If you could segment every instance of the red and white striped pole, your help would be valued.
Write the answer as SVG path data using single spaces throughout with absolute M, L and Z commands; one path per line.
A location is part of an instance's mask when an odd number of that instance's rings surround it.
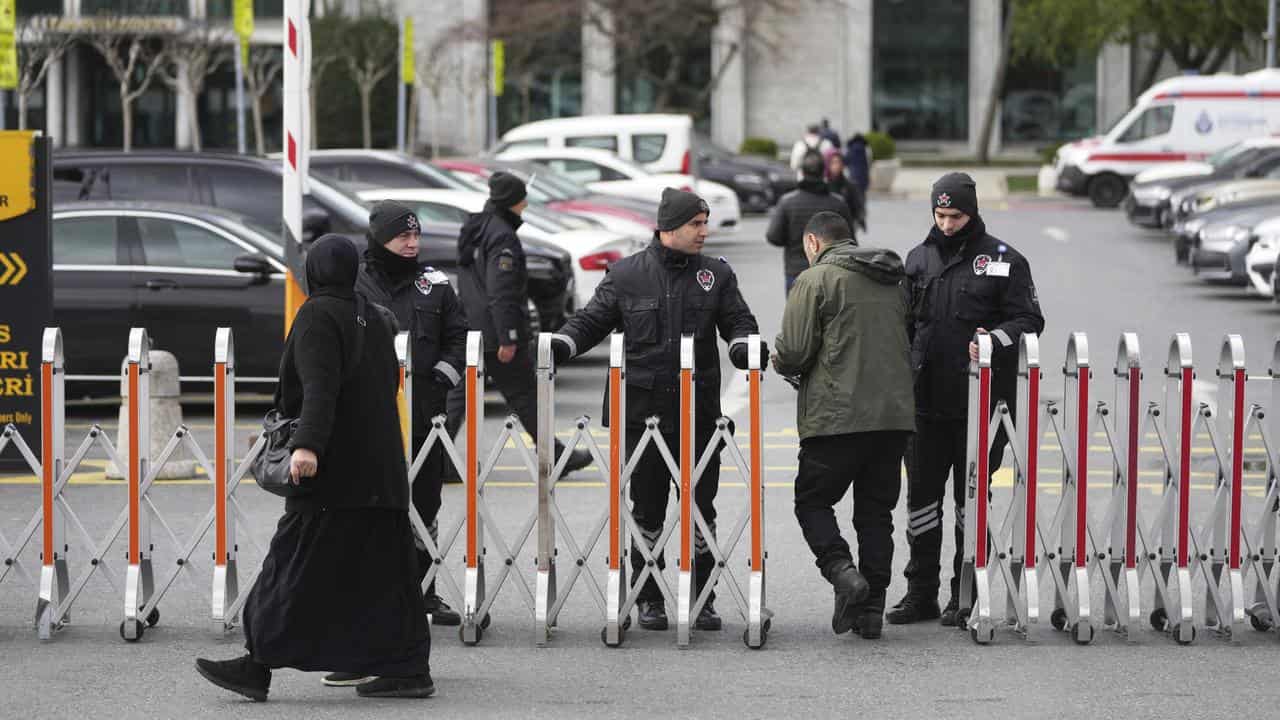
M 309 193 L 308 173 L 311 135 L 309 107 L 311 88 L 311 66 L 309 14 L 310 0 L 284 0 L 283 93 L 284 128 L 283 133 L 283 201 L 282 206 L 285 254 L 289 270 L 286 280 L 285 311 L 285 334 L 289 330 L 293 319 L 305 298 L 305 251 L 303 247 L 303 197 Z

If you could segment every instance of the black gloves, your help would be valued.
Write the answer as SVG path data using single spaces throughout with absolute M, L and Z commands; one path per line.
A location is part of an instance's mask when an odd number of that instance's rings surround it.
M 570 360 L 576 353 L 576 349 L 572 340 L 568 336 L 557 333 L 552 335 L 551 340 L 551 346 L 555 363 L 557 366 Z
M 741 342 L 731 346 L 729 353 L 729 358 L 734 367 L 740 370 L 744 370 L 748 369 L 748 347 L 746 342 Z M 767 343 L 761 339 L 760 343 L 761 359 L 761 370 L 766 370 L 768 365 L 769 353 Z
M 455 384 L 451 378 L 439 368 L 433 368 L 431 373 L 433 381 L 444 389 L 448 390 L 453 388 Z

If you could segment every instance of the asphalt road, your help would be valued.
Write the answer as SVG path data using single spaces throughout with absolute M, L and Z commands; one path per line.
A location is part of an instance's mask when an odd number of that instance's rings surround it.
M 1042 621 L 1026 640 L 1002 631 L 990 647 L 975 646 L 966 634 L 931 624 L 887 628 L 880 642 L 830 634 L 830 588 L 819 576 L 790 511 L 797 447 L 793 390 L 769 376 L 764 395 L 769 606 L 777 613 L 765 649 L 751 652 L 742 643 L 743 622 L 728 592 L 719 593 L 725 631 L 697 634 L 690 650 L 675 648 L 675 633 L 630 632 L 623 648 L 607 649 L 599 643 L 600 613 L 582 577 L 571 592 L 549 648 L 535 649 L 532 616 L 513 574 L 497 592 L 491 626 L 478 647 L 464 647 L 449 627 L 434 632 L 433 669 L 438 695 L 427 702 L 359 700 L 352 691 L 323 688 L 316 674 L 277 671 L 269 705 L 253 706 L 203 682 L 191 669 L 194 656 L 229 658 L 241 652 L 239 631 L 224 632 L 209 620 L 210 539 L 205 537 L 160 604 L 162 620 L 139 644 L 124 644 L 116 634 L 122 611 L 123 543 L 115 542 L 105 556 L 118 581 L 114 589 L 101 570 L 87 582 L 73 609 L 73 622 L 47 643 L 39 643 L 30 625 L 36 589 L 13 568 L 0 583 L 0 662 L 6 670 L 0 716 L 115 717 L 409 717 L 632 717 L 647 713 L 691 717 L 1077 717 L 1097 715 L 1215 717 L 1275 707 L 1280 695 L 1274 680 L 1280 637 L 1243 628 L 1230 643 L 1205 633 L 1189 648 L 1144 627 L 1132 633 L 1133 643 L 1104 630 L 1090 647 L 1080 647 Z M 1198 367 L 1197 399 L 1216 403 L 1215 369 L 1223 333 L 1239 332 L 1246 342 L 1251 376 L 1266 374 L 1280 320 L 1275 308 L 1236 289 L 1207 286 L 1173 264 L 1173 250 L 1160 235 L 1129 228 L 1121 215 L 1069 200 L 1016 199 L 983 209 L 989 230 L 1029 256 L 1048 323 L 1042 342 L 1046 400 L 1058 398 L 1068 333 L 1087 332 L 1094 371 L 1094 398 L 1110 399 L 1115 348 L 1121 331 L 1137 331 L 1141 337 L 1148 397 L 1157 399 L 1171 333 L 1190 332 Z M 783 296 L 779 251 L 762 242 L 765 219 L 751 218 L 732 239 L 714 240 L 707 252 L 727 257 L 770 342 L 779 328 Z M 83 466 L 66 495 L 89 535 L 98 544 L 125 501 L 124 485 L 105 478 L 100 454 Z M 598 417 L 607 355 L 601 348 L 558 373 L 558 431 L 567 434 L 580 413 Z M 517 453 L 507 450 L 499 461 L 488 495 L 498 530 L 509 540 L 536 503 L 535 489 Z M 878 199 L 872 203 L 869 243 L 907 252 L 928 230 L 928 205 L 924 201 Z M 201 477 L 156 485 L 154 501 L 182 545 L 195 532 L 211 501 L 211 485 Z M 604 510 L 605 492 L 600 472 L 589 468 L 565 482 L 557 497 L 578 542 Z M 239 544 L 243 576 L 257 563 L 281 506 L 249 483 L 237 493 L 246 513 Z M 39 502 L 34 477 L 0 477 L 0 534 L 12 544 Z M 1197 525 L 1210 506 L 1214 469 L 1206 437 L 1196 438 L 1191 513 Z M 726 455 L 719 503 L 721 534 L 745 510 L 746 486 Z M 1091 520 L 1099 530 L 1109 487 L 1110 460 L 1096 438 L 1089 467 Z M 1143 447 L 1140 504 L 1144 524 L 1149 524 L 1159 502 L 1160 464 L 1153 440 Z M 1041 522 L 1046 522 L 1061 495 L 1060 457 L 1048 437 L 1042 447 Z M 1246 441 L 1245 518 L 1255 523 L 1262 504 L 1261 454 L 1256 438 Z M 177 568 L 170 538 L 158 523 L 153 530 L 157 574 L 162 581 Z M 95 421 L 114 434 L 115 415 L 91 411 L 73 416 L 68 445 L 73 447 Z M 192 405 L 186 418 L 206 452 L 211 450 L 209 410 Z M 457 521 L 463 497 L 460 486 L 447 486 L 442 523 Z M 71 534 L 72 582 L 87 568 L 87 545 Z M 724 404 L 744 418 L 743 383 L 729 381 Z M 511 568 L 532 587 L 532 541 Z M 899 544 L 891 602 L 904 591 L 905 543 Z M 486 430 L 491 438 L 503 412 L 499 398 L 490 397 Z M 1269 383 L 1250 381 L 1250 400 L 1270 404 Z M 592 552 L 585 568 L 603 583 L 603 553 Z M 490 538 L 490 590 L 496 582 L 498 543 Z M 741 581 L 747 568 L 741 546 L 729 563 Z M 244 436 L 251 434 L 258 408 L 239 414 Z M 460 546 L 448 555 L 450 571 L 460 584 Z M 31 546 L 19 557 L 28 571 L 39 564 Z M 1007 495 L 1008 471 L 996 479 L 998 498 Z M 1095 577 L 1092 605 L 1101 609 L 1102 583 Z M 1202 613 L 1203 581 L 1196 581 L 1197 613 Z M 1052 602 L 1048 582 L 1042 585 L 1042 608 Z M 1152 585 L 1144 583 L 1144 607 L 1149 607 Z M 905 527 L 905 509 L 898 508 L 897 527 Z M 849 518 L 847 499 L 837 513 Z

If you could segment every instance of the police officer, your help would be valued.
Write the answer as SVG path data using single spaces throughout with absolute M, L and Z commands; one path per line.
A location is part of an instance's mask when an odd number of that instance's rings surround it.
M 458 299 L 445 274 L 418 262 L 420 227 L 419 218 L 409 207 L 394 201 L 381 201 L 372 208 L 369 221 L 368 241 L 356 286 L 369 300 L 391 310 L 401 329 L 409 332 L 413 365 L 412 448 L 415 456 L 430 432 L 432 417 L 445 412 L 445 398 L 448 391 L 458 384 L 465 364 L 466 318 Z M 436 518 L 441 505 L 441 480 L 445 465 L 443 449 L 437 445 L 429 454 L 413 485 L 413 503 L 434 538 L 438 536 Z M 461 617 L 436 593 L 434 581 L 423 596 L 435 625 L 458 625 Z M 421 546 L 418 550 L 421 563 L 420 581 L 433 558 Z
M 493 378 L 508 404 L 520 420 L 525 431 L 536 437 L 536 376 L 529 335 L 527 272 L 524 251 L 515 231 L 522 225 L 521 214 L 528 205 L 526 184 L 514 175 L 500 170 L 489 178 L 490 197 L 481 213 L 471 215 L 462 227 L 458 242 L 460 294 L 472 328 L 483 332 L 486 374 Z M 566 466 L 564 474 L 583 468 L 592 462 L 589 450 L 574 450 Z M 557 459 L 564 448 L 558 439 L 555 443 Z
M 634 452 L 650 415 L 660 417 L 660 430 L 668 448 L 678 448 L 680 427 L 678 382 L 681 335 L 695 336 L 696 453 L 700 456 L 712 436 L 720 410 L 720 364 L 716 332 L 729 344 L 729 357 L 735 368 L 747 368 L 747 336 L 758 332 L 757 322 L 740 293 L 734 272 L 723 258 L 711 259 L 701 254 L 708 232 L 709 207 L 694 193 L 667 188 L 663 191 L 654 239 L 646 250 L 616 262 L 598 286 L 591 301 L 565 324 L 552 343 L 559 363 L 592 348 L 617 328 L 625 332 L 627 372 L 627 454 Z M 662 533 L 672 477 L 657 448 L 649 446 L 637 464 L 631 478 L 632 513 L 650 550 Z M 639 625 L 645 629 L 662 630 L 669 626 L 664 601 L 656 583 L 650 577 L 638 595 Z M 713 502 L 718 486 L 719 448 L 696 485 L 695 502 L 714 535 L 716 514 Z M 700 593 L 715 562 L 700 531 L 695 536 L 695 582 Z M 695 621 L 695 629 L 720 630 L 721 620 L 714 610 L 712 593 Z M 638 577 L 645 562 L 633 546 L 631 553 L 632 578 Z M 762 348 L 762 358 L 768 358 L 767 348 Z
M 885 617 L 890 623 L 903 624 L 941 617 L 942 625 L 957 625 L 960 566 L 962 561 L 967 436 L 968 368 L 978 349 L 971 341 L 975 333 L 990 333 L 993 339 L 994 400 L 1003 399 L 1014 408 L 1018 343 L 1023 333 L 1039 334 L 1045 327 L 1028 261 L 1010 245 L 988 234 L 978 210 L 975 182 L 965 173 L 950 173 L 940 178 L 932 187 L 931 202 L 934 225 L 925 241 L 910 252 L 906 262 L 911 311 L 908 323 L 912 365 L 915 375 L 916 433 L 907 456 L 910 559 L 907 568 L 908 592 Z M 955 549 L 950 602 L 941 614 L 937 603 L 942 535 L 942 504 L 948 472 L 952 474 L 955 509 Z M 997 468 L 1008 440 L 1002 432 L 997 435 L 989 456 L 992 472 Z

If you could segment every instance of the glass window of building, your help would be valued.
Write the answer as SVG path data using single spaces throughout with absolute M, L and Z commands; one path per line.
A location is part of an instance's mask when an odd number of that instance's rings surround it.
M 873 7 L 873 79 L 872 118 L 873 128 L 900 140 L 964 140 L 968 138 L 968 89 L 970 0 L 875 0 Z
M 145 16 L 188 16 L 188 0 L 81 0 L 81 15 L 88 16 L 103 14 Z
M 1008 69 L 1001 111 L 1001 133 L 1005 143 L 1054 143 L 1082 138 L 1094 134 L 1096 115 L 1096 56 L 1081 52 L 1072 62 L 1057 65 L 1032 61 L 1013 62 Z

